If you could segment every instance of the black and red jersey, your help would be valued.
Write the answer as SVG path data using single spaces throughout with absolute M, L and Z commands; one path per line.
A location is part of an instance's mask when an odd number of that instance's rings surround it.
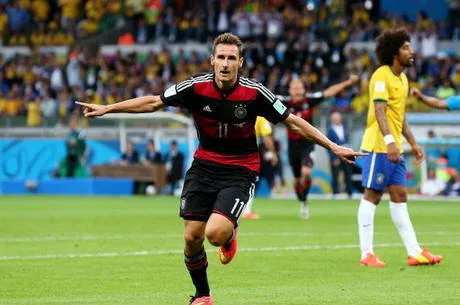
M 259 171 L 260 163 L 254 127 L 257 116 L 262 116 L 274 123 L 284 121 L 289 114 L 287 107 L 264 86 L 247 78 L 239 77 L 232 89 L 224 91 L 218 88 L 215 82 L 213 72 L 196 77 L 193 77 L 169 88 L 161 95 L 162 101 L 167 105 L 184 107 L 190 111 L 194 120 L 199 141 L 199 146 L 194 156 L 196 158 L 226 165 L 242 166 L 256 172 Z
M 307 93 L 302 101 L 294 102 L 290 96 L 275 96 L 285 104 L 289 111 L 291 113 L 303 119 L 312 124 L 313 118 L 314 108 L 324 100 L 324 93 L 320 91 L 313 93 Z M 305 140 L 302 136 L 288 129 L 287 131 L 288 139 L 293 140 Z

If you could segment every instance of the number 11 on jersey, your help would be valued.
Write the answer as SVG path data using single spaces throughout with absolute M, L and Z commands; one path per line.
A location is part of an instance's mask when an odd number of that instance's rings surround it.
M 224 123 L 220 122 L 218 124 L 218 134 L 219 138 L 227 138 L 228 136 L 228 123 Z

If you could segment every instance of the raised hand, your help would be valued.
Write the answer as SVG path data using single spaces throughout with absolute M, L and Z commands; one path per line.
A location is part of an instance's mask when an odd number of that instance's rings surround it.
M 352 85 L 353 84 L 354 84 L 359 81 L 359 76 L 355 74 L 351 74 L 348 79 Z
M 76 101 L 75 103 L 82 106 L 83 108 L 83 112 L 86 118 L 87 117 L 93 117 L 102 116 L 108 112 L 108 106 L 104 105 L 100 105 L 87 103 L 81 102 Z

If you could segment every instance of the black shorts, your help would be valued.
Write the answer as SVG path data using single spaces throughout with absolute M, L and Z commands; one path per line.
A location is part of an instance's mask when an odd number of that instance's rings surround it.
M 180 201 L 180 215 L 183 219 L 188 220 L 207 221 L 211 213 L 217 213 L 222 215 L 229 219 L 236 227 L 240 217 L 244 210 L 248 201 L 254 196 L 255 185 L 257 178 L 257 173 L 243 167 L 224 165 L 199 159 L 195 159 L 186 174 L 182 193 Z
M 301 167 L 306 166 L 312 168 L 314 163 L 310 155 L 314 148 L 314 144 L 305 140 L 288 140 L 288 149 L 289 161 L 294 177 L 297 178 L 301 177 Z

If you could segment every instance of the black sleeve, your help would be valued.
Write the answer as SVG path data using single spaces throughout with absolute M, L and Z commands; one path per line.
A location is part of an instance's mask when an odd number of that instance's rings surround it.
M 258 114 L 264 117 L 271 122 L 275 124 L 282 121 L 286 120 L 290 112 L 283 102 L 278 98 L 268 89 L 264 85 L 259 85 L 258 88 L 258 107 L 259 105 Z
M 322 102 L 324 101 L 324 92 L 322 91 L 318 91 L 316 92 L 310 93 L 306 93 L 305 96 L 308 100 L 309 101 L 309 105 L 313 107 L 318 105 Z
M 171 86 L 165 90 L 163 94 L 159 95 L 163 103 L 168 106 L 175 106 L 182 107 L 187 109 L 191 108 L 190 101 L 194 99 L 190 98 L 193 94 L 193 86 L 194 80 L 195 79 L 191 78 L 177 84 Z
M 276 95 L 275 98 L 279 100 L 285 105 L 287 106 L 288 103 L 291 98 L 289 95 Z

